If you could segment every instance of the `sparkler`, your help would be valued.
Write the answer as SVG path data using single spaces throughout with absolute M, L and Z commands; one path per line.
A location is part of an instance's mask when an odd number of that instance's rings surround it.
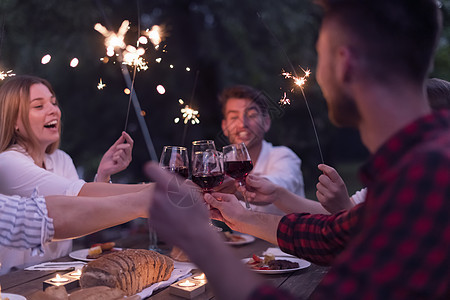
M 137 70 L 138 71 L 143 70 L 147 70 L 148 68 L 147 62 L 145 60 L 141 55 L 145 54 L 145 49 L 140 47 L 136 49 L 134 46 L 128 45 L 123 52 L 123 63 L 127 65 L 134 66 L 136 66 Z
M 311 73 L 309 69 L 304 70 L 302 67 L 302 71 L 306 74 L 302 77 L 297 76 L 295 69 L 292 64 L 285 50 L 275 34 L 272 31 L 269 27 L 264 21 L 259 13 L 257 13 L 260 20 L 275 40 L 282 51 L 288 62 L 291 67 L 292 67 L 294 75 L 283 70 L 282 73 L 286 78 L 290 78 L 294 79 L 294 84 L 301 88 L 300 89 L 308 111 L 313 128 L 318 148 L 322 163 L 324 164 L 324 161 L 319 139 L 315 124 L 314 119 L 309 106 L 303 87 L 306 82 L 306 78 L 309 77 L 310 73 Z M 290 104 L 290 100 L 286 97 L 286 93 L 284 93 L 284 97 L 280 100 L 280 104 Z
M 101 90 L 107 85 L 103 83 L 101 77 L 100 80 L 97 86 L 98 89 Z
M 122 74 L 130 91 L 130 95 L 124 130 L 126 131 L 131 103 L 133 102 L 134 109 L 145 140 L 148 151 L 152 160 L 156 161 L 157 157 L 146 123 L 143 116 L 139 101 L 134 90 L 134 82 L 137 66 L 141 69 L 147 68 L 145 62 L 141 56 L 146 52 L 143 48 L 136 48 L 132 46 L 125 46 L 124 38 L 129 28 L 129 21 L 124 20 L 121 25 L 117 33 L 108 30 L 98 22 L 94 27 L 94 29 L 101 33 L 105 38 L 105 44 L 107 51 L 107 55 L 111 57 L 116 55 L 121 64 L 121 68 Z M 124 65 L 134 65 L 133 81 L 131 78 L 128 70 Z
M 8 77 L 12 77 L 16 75 L 17 74 L 11 73 L 14 71 L 12 70 L 7 70 L 9 71 L 4 72 L 6 71 L 0 71 L 0 80 L 3 80 L 7 78 Z
M 154 25 L 151 30 L 146 29 L 146 33 L 152 44 L 154 45 L 155 49 L 158 49 L 161 42 L 164 36 L 163 31 L 161 27 L 157 25 Z
M 188 124 L 189 120 L 190 121 L 192 125 L 198 124 L 200 123 L 199 116 L 199 111 L 192 108 L 188 105 L 185 105 L 180 111 L 182 115 L 184 124 Z M 179 123 L 180 119 L 179 117 L 178 117 L 174 119 L 174 123 Z M 181 99 L 179 99 L 180 106 L 184 104 L 184 101 Z
M 110 31 L 100 23 L 95 24 L 94 29 L 100 33 L 105 37 L 105 44 L 107 51 L 107 55 L 111 57 L 114 55 L 117 48 L 121 49 L 125 49 L 126 45 L 124 41 L 125 34 L 126 34 L 129 28 L 129 20 L 124 20 L 121 25 L 117 33 Z

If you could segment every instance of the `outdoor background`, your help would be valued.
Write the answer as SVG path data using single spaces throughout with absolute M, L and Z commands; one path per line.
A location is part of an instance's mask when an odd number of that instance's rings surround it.
M 99 162 L 103 154 L 118 137 L 125 126 L 129 96 L 123 92 L 126 85 L 118 64 L 101 62 L 100 58 L 107 56 L 103 36 L 93 29 L 97 21 L 116 33 L 123 20 L 129 20 L 131 24 L 125 39 L 127 44 L 135 45 L 140 32 L 159 24 L 164 30 L 165 36 L 158 51 L 151 44 L 143 45 L 146 49 L 144 57 L 148 64 L 148 70 L 135 72 L 135 88 L 158 159 L 164 145 L 186 145 L 190 150 L 190 143 L 197 139 L 214 139 L 219 147 L 224 146 L 220 126 L 221 116 L 216 96 L 223 88 L 235 84 L 247 84 L 263 90 L 276 104 L 286 91 L 292 102 L 290 106 L 278 107 L 273 110 L 273 125 L 266 139 L 275 144 L 288 146 L 302 158 L 307 195 L 315 199 L 315 185 L 319 174 L 317 166 L 321 161 L 311 121 L 303 98 L 299 90 L 289 92 L 294 86 L 292 81 L 281 76 L 282 69 L 303 76 L 301 67 L 312 71 L 304 90 L 317 129 L 325 163 L 336 167 L 347 182 L 351 194 L 361 186 L 356 176 L 358 166 L 368 157 L 355 130 L 333 128 L 328 120 L 326 105 L 315 79 L 316 52 L 314 47 L 318 30 L 320 11 L 308 0 L 251 0 L 244 1 L 226 0 L 140 0 L 65 0 L 0 0 L 0 71 L 41 76 L 49 80 L 55 89 L 63 114 L 63 132 L 61 148 L 72 156 L 81 176 L 88 181 L 93 179 Z M 147 181 L 142 172 L 142 165 L 150 159 L 133 106 L 127 128 L 135 141 L 133 160 L 129 168 L 113 177 L 114 182 L 134 183 Z M 450 80 L 450 37 L 449 16 L 450 0 L 442 1 L 445 27 L 432 76 Z M 179 98 L 200 112 L 200 123 L 196 125 L 175 124 L 174 119 L 181 116 Z M 78 67 L 72 68 L 68 64 L 74 56 L 79 59 Z M 48 64 L 41 64 L 41 58 L 48 53 L 52 58 Z M 165 86 L 166 94 L 159 94 L 156 90 L 157 85 Z M 101 91 L 97 87 L 100 79 L 107 85 Z M 130 75 L 133 76 L 133 68 L 129 67 Z

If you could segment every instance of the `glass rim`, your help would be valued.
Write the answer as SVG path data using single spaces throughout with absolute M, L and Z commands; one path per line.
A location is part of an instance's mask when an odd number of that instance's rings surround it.
M 242 145 L 246 148 L 247 148 L 244 142 L 240 142 L 242 143 L 235 143 L 226 145 L 221 148 L 223 149 L 229 147 L 235 146 L 237 145 L 242 146 Z
M 203 144 L 209 144 L 213 143 L 213 144 L 215 143 L 214 140 L 195 140 L 197 141 L 192 141 L 192 145 Z
M 173 146 L 167 145 L 169 146 L 165 146 L 163 147 L 163 151 L 166 149 L 175 149 L 186 150 L 187 152 L 187 148 L 183 146 Z

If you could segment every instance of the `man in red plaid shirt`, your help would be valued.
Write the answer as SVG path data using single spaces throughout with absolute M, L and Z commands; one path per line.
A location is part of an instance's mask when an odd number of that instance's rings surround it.
M 327 101 L 331 121 L 338 126 L 358 128 L 363 142 L 373 155 L 361 171 L 361 179 L 368 189 L 366 201 L 349 210 L 333 215 L 290 214 L 283 217 L 247 211 L 240 206 L 234 196 L 223 194 L 206 195 L 205 200 L 215 209 L 215 217 L 224 221 L 233 229 L 252 234 L 279 245 L 282 250 L 319 264 L 332 266 L 311 297 L 314 299 L 450 299 L 450 114 L 444 111 L 432 113 L 427 101 L 424 83 L 430 70 L 441 27 L 441 17 L 436 0 L 322 0 L 321 4 L 325 11 L 317 45 L 318 58 L 317 80 Z M 214 232 L 206 227 L 205 215 L 197 206 L 183 211 L 167 204 L 167 183 L 170 177 L 155 167 L 151 172 L 157 183 L 150 216 L 151 223 L 170 241 L 180 246 L 207 275 L 218 296 L 224 299 L 289 299 L 289 295 L 265 284 L 253 274 L 245 270 L 220 243 Z M 290 196 L 285 190 L 273 188 L 272 192 L 280 198 Z

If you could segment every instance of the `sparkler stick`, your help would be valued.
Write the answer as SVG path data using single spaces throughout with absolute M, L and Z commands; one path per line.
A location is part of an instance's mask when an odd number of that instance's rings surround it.
M 278 45 L 282 51 L 289 64 L 293 71 L 295 83 L 300 87 L 302 94 L 304 100 L 308 111 L 313 128 L 318 148 L 321 160 L 324 165 L 324 160 L 318 135 L 313 116 L 307 100 L 304 92 L 303 87 L 304 81 L 297 81 L 301 78 L 297 76 L 297 75 L 296 71 L 289 58 L 284 48 L 280 42 L 277 37 L 269 27 L 264 21 L 261 16 L 259 12 L 257 14 L 260 20 L 265 27 L 275 40 Z M 305 70 L 301 69 L 305 72 L 305 77 L 309 76 L 310 72 L 309 70 Z M 282 74 L 285 75 L 290 73 L 285 73 L 287 74 Z M 286 99 L 286 97 L 283 98 Z
M 194 79 L 194 84 L 191 96 L 190 103 L 191 105 L 194 97 L 194 96 L 197 84 L 198 77 L 199 75 L 199 71 L 197 71 L 196 74 L 195 81 Z M 182 138 L 182 142 L 181 145 L 184 145 L 186 136 L 187 135 L 188 123 L 189 120 L 185 118 L 185 124 Z M 194 121 L 195 123 L 195 119 L 193 119 Z
M 118 57 L 119 59 L 122 74 L 129 90 L 130 90 L 130 95 L 129 108 L 132 101 L 135 111 L 150 157 L 154 161 L 158 161 L 158 160 L 150 134 L 144 118 L 141 113 L 141 109 L 139 101 L 134 90 L 134 77 L 132 81 L 126 65 L 123 64 L 122 49 L 125 49 L 124 36 L 128 29 L 129 22 L 124 20 L 117 34 L 107 30 L 105 27 L 100 24 L 96 24 L 95 29 L 105 36 L 105 44 L 107 45 L 108 55 L 113 57 L 116 47 L 120 53 Z M 103 15 L 108 24 L 108 20 L 105 14 L 100 0 L 97 0 L 96 2 Z M 129 109 L 128 108 L 125 127 L 127 126 Z M 110 51 L 112 45 L 112 54 Z
M 139 101 L 135 92 L 133 92 L 134 88 L 133 88 L 131 79 L 126 65 L 121 64 L 121 68 L 122 74 L 131 93 L 130 93 L 135 111 L 146 145 L 152 161 L 158 161 L 158 159 L 149 132 L 147 125 L 144 118 L 141 113 L 142 109 L 141 109 Z

